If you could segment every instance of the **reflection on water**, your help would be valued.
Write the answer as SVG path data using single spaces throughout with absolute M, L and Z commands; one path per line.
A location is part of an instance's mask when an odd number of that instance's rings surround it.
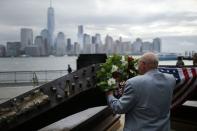
M 67 66 L 69 63 L 74 70 L 76 69 L 76 61 L 77 57 L 73 56 L 69 56 L 57 57 L 51 56 L 53 57 L 25 57 L 7 58 L 0 58 L 0 71 L 31 71 L 48 70 L 63 70 L 67 69 Z

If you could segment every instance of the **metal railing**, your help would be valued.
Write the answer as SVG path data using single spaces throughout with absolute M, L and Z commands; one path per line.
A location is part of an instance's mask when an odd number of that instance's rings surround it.
M 0 72 L 0 84 L 4 84 L 9 83 L 7 84 L 17 83 L 15 84 L 20 83 L 31 83 L 36 84 L 42 82 L 40 83 L 45 83 L 53 80 L 63 76 L 69 73 L 68 72 L 67 70 L 41 70 L 39 71 L 14 71 Z

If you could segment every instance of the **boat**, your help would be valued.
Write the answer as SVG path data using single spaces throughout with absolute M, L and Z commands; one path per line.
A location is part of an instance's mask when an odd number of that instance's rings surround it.
M 157 55 L 160 61 L 161 60 L 177 60 L 177 58 L 179 55 L 175 53 L 161 53 L 157 54 Z

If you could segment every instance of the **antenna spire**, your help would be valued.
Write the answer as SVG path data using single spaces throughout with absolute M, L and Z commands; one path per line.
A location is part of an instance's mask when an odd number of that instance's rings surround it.
M 52 0 L 50 0 L 50 7 L 52 7 Z

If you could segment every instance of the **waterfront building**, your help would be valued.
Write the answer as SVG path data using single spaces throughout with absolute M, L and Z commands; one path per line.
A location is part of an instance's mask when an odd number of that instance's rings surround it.
M 118 40 L 117 39 L 114 43 L 113 50 L 114 53 L 121 54 L 121 42 Z
M 48 37 L 49 43 L 49 44 L 52 48 L 54 45 L 54 35 L 55 25 L 55 21 L 54 10 L 52 6 L 52 3 L 50 3 L 50 7 L 48 8 L 47 17 L 47 27 L 49 36 L 48 34 L 49 39 Z
M 45 50 L 46 52 L 46 56 L 50 55 L 51 53 L 51 47 L 49 41 L 49 33 L 47 29 L 43 29 L 40 34 L 42 36 L 44 43 Z
M 89 35 L 85 33 L 83 36 L 83 44 L 84 42 L 83 47 L 83 53 L 90 53 L 91 51 L 91 39 L 90 35 Z
M 92 42 L 90 43 L 95 44 L 96 44 L 96 37 L 94 36 L 92 36 Z
M 78 42 L 74 42 L 74 54 L 78 55 L 79 53 L 80 55 L 80 44 Z
M 7 42 L 7 51 L 6 55 L 10 57 L 16 57 L 20 55 L 21 43 L 19 42 Z
M 156 38 L 154 39 L 153 40 L 153 51 L 156 52 L 161 52 L 161 39 L 160 38 Z
M 131 54 L 131 42 L 129 41 L 121 42 L 120 40 L 121 46 L 121 50 L 122 48 L 121 52 L 122 50 L 121 54 Z
M 33 45 L 33 30 L 29 28 L 22 28 L 21 31 L 21 50 L 25 50 L 23 49 L 29 45 Z
M 5 57 L 6 53 L 6 50 L 4 45 L 0 45 L 0 57 Z
M 142 45 L 142 51 L 143 53 L 153 51 L 153 44 L 151 42 L 145 41 L 147 42 L 143 42 Z
M 29 56 L 36 57 L 40 56 L 40 49 L 38 45 L 30 45 L 26 47 L 25 48 L 25 54 Z
M 83 42 L 84 34 L 83 29 L 83 25 L 79 25 L 78 28 L 78 35 L 77 33 L 78 40 L 78 44 L 80 44 L 80 47 L 82 51 L 83 49 Z
M 69 38 L 67 39 L 66 50 L 67 54 L 71 54 L 72 52 L 72 46 L 71 39 Z
M 95 54 L 96 52 L 96 44 L 91 44 L 90 47 L 91 47 L 90 52 L 91 54 Z
M 112 54 L 113 50 L 113 38 L 111 36 L 107 35 L 105 38 L 105 45 L 106 49 L 105 47 L 105 52 L 108 54 Z
M 44 40 L 42 36 L 36 36 L 35 41 L 35 45 L 38 45 L 40 53 L 40 56 L 46 56 L 47 55 L 46 46 L 44 42 Z
M 95 44 L 95 52 L 98 53 L 105 53 L 105 49 L 103 44 Z
M 98 44 L 102 44 L 101 37 L 101 35 L 97 33 L 95 35 L 95 43 Z
M 65 36 L 63 32 L 59 32 L 56 39 L 56 49 L 55 47 L 56 53 L 54 53 L 58 56 L 64 56 L 66 53 L 66 45 Z
M 85 33 L 83 36 L 83 41 L 84 45 L 89 44 L 91 44 L 91 39 L 90 35 L 89 35 Z
M 134 41 L 132 45 L 130 46 L 132 46 L 131 49 L 132 53 L 137 54 L 141 54 L 142 52 L 142 42 L 143 44 L 142 39 L 138 38 L 137 37 L 136 41 Z

